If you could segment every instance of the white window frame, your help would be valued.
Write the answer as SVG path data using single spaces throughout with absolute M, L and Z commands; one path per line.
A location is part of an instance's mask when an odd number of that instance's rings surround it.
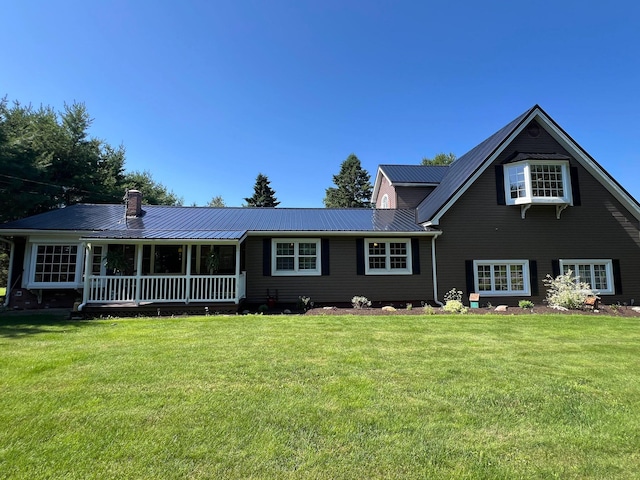
M 531 296 L 530 274 L 529 265 L 529 260 L 473 260 L 474 286 L 475 292 L 483 296 Z M 524 290 L 512 290 L 511 285 L 510 266 L 523 266 L 523 282 Z M 507 275 L 508 290 L 496 290 L 495 277 L 495 266 L 504 266 L 505 264 L 508 268 Z M 480 290 L 479 285 L 478 266 L 491 266 L 491 290 Z
M 576 283 L 581 282 L 588 283 L 593 291 L 599 295 L 615 295 L 615 288 L 613 272 L 613 263 L 611 259 L 559 259 L 560 269 L 560 273 L 564 275 L 564 268 L 567 267 L 571 270 L 576 278 Z M 605 266 L 607 285 L 608 289 L 600 290 L 596 289 L 593 282 L 594 276 L 594 265 L 603 265 Z M 587 279 L 583 279 L 579 277 L 579 272 L 578 265 L 589 265 L 590 267 L 591 278 Z
M 365 275 L 409 275 L 413 274 L 412 261 L 411 239 L 407 238 L 367 238 L 364 240 L 365 260 Z M 386 244 L 385 251 L 385 268 L 370 268 L 369 263 L 370 254 L 369 253 L 369 245 L 372 243 L 382 243 Z M 392 243 L 404 243 L 406 246 L 406 268 L 391 268 L 391 257 L 390 244 Z
M 382 197 L 381 202 L 381 208 L 384 209 L 389 209 L 389 196 L 388 194 L 384 194 Z
M 83 285 L 82 279 L 83 275 L 85 249 L 81 243 L 70 241 L 37 241 L 30 244 L 31 251 L 28 277 L 27 288 L 40 289 L 51 289 L 78 288 Z M 74 281 L 61 282 L 35 281 L 38 250 L 40 246 L 45 247 L 52 247 L 61 246 L 76 247 L 76 256 L 74 277 Z
M 271 272 L 272 276 L 319 276 L 322 274 L 321 267 L 321 241 L 317 238 L 274 238 L 272 241 L 272 247 Z M 294 253 L 292 256 L 294 259 L 294 268 L 290 270 L 277 270 L 277 263 L 278 256 L 277 251 L 277 243 L 290 243 L 294 245 Z M 300 269 L 299 264 L 300 258 L 305 256 L 300 254 L 299 246 L 303 243 L 311 243 L 316 245 L 316 269 Z
M 565 161 L 539 160 L 528 160 L 506 165 L 504 167 L 504 184 L 506 204 L 511 205 L 538 204 L 565 204 L 570 205 L 572 202 L 572 198 L 569 163 Z M 533 196 L 533 192 L 531 174 L 531 166 L 561 166 L 563 196 L 551 196 L 547 197 Z M 511 198 L 511 188 L 510 173 L 519 168 L 524 168 L 525 196 L 518 198 Z

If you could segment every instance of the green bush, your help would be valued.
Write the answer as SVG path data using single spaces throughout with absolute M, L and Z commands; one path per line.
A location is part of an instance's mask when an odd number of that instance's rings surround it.
M 534 303 L 529 300 L 524 299 L 519 301 L 519 307 L 523 309 L 531 309 L 534 307 Z
M 448 300 L 442 308 L 445 312 L 450 313 L 456 313 L 463 314 L 467 313 L 468 308 L 459 300 Z
M 424 314 L 429 315 L 435 315 L 435 310 L 431 305 L 427 304 L 423 307 L 423 310 Z
M 545 300 L 549 306 L 557 308 L 576 309 L 582 309 L 588 296 L 596 296 L 588 283 L 578 281 L 570 269 L 564 274 L 554 278 L 549 275 L 542 281 L 547 288 L 547 295 Z

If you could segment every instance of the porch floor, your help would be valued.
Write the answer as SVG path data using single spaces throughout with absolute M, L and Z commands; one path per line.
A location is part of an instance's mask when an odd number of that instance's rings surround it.
M 187 304 L 179 302 L 173 303 L 165 303 L 141 302 L 138 306 L 133 303 L 114 303 L 98 304 L 94 303 L 86 305 L 81 312 L 73 312 L 72 315 L 82 316 L 86 318 L 109 317 L 107 316 L 120 317 L 124 316 L 131 317 L 136 317 L 192 315 L 237 314 L 241 308 L 241 304 L 236 304 L 232 302 L 226 303 L 205 303 Z

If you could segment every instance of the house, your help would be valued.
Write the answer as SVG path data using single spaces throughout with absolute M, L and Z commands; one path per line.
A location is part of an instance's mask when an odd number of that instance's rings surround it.
M 216 308 L 243 303 L 261 304 L 272 298 L 281 303 L 295 303 L 301 295 L 321 304 L 348 303 L 354 295 L 363 295 L 375 302 L 440 302 L 451 288 L 480 294 L 481 303 L 517 304 L 521 298 L 541 303 L 545 295 L 543 278 L 571 270 L 594 288 L 606 303 L 640 301 L 640 205 L 537 104 L 448 166 L 381 165 L 377 171 L 371 209 L 322 209 L 174 207 L 142 205 L 141 192 L 128 191 L 125 205 L 76 205 L 0 225 L 0 238 L 12 245 L 8 305 L 21 308 L 79 303 L 81 310 L 119 305 L 141 306 L 184 305 Z

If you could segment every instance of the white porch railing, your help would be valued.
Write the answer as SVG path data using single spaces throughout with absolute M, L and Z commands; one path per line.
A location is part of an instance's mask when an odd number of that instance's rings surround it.
M 132 276 L 90 276 L 89 281 L 89 290 L 86 303 L 130 303 L 151 302 L 155 303 L 168 302 L 232 302 L 236 303 L 245 296 L 246 290 L 245 272 L 238 275 L 196 275 L 188 277 L 183 275 L 154 275 Z

